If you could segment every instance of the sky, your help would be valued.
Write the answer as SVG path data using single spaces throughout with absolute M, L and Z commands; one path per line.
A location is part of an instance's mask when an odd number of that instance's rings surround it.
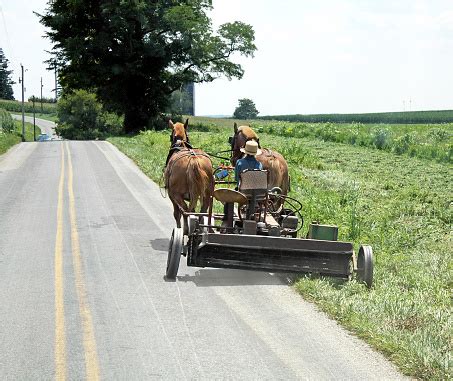
M 331 113 L 345 113 L 453 109 L 453 3 L 449 0 L 279 0 L 213 0 L 214 9 L 211 14 L 214 30 L 224 22 L 242 21 L 254 26 L 257 51 L 253 59 L 234 55 L 233 61 L 241 64 L 246 72 L 241 80 L 220 78 L 211 83 L 195 85 L 195 111 L 197 115 L 231 115 L 241 98 L 252 98 L 261 115 Z M 0 0 L 0 44 L 9 60 L 16 82 L 20 72 L 20 62 L 28 70 L 25 74 L 26 98 L 34 94 L 39 95 L 40 77 L 43 77 L 43 96 L 52 96 L 54 85 L 53 73 L 48 71 L 43 61 L 50 57 L 45 51 L 51 49 L 50 42 L 42 37 L 45 31 L 32 11 L 42 12 L 46 6 L 46 0 Z M 20 99 L 20 84 L 15 84 L 14 89 L 16 99 Z

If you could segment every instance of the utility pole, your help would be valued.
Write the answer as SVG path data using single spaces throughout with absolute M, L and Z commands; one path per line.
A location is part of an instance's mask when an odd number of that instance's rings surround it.
M 25 142 L 25 124 L 24 105 L 24 94 L 25 90 L 24 85 L 24 68 L 22 64 L 21 65 L 21 78 L 19 78 L 19 83 L 23 84 L 22 85 L 22 142 Z
M 41 113 L 43 113 L 43 100 L 42 91 L 43 87 L 42 80 L 42 76 L 41 79 L 41 99 L 40 97 L 41 101 Z
M 36 131 L 35 114 L 35 96 L 32 97 L 33 107 L 33 131 L 34 141 L 36 141 Z
M 57 83 L 57 64 L 55 60 L 54 72 L 55 78 L 55 99 L 57 102 L 58 98 Z

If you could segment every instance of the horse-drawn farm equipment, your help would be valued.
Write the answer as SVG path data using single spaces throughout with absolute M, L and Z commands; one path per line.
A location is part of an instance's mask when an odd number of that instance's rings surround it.
M 254 170 L 242 172 L 238 191 L 227 188 L 214 189 L 208 213 L 184 213 L 184 227 L 173 229 L 168 252 L 166 275 L 167 279 L 175 279 L 178 271 L 181 256 L 187 257 L 187 266 L 256 270 L 270 272 L 285 272 L 313 274 L 349 279 L 356 275 L 357 280 L 371 287 L 373 278 L 373 256 L 371 246 L 362 245 L 356 254 L 352 243 L 337 241 L 338 227 L 311 222 L 306 238 L 297 238 L 297 233 L 302 227 L 301 205 L 295 200 L 280 193 L 279 188 L 267 189 L 267 171 Z M 213 213 L 214 198 L 226 205 L 227 215 Z

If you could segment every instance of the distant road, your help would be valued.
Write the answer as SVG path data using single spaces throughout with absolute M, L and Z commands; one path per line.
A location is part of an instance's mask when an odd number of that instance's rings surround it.
M 176 282 L 164 281 L 169 239 L 174 223 L 170 201 L 162 198 L 158 187 L 141 172 L 132 162 L 109 143 L 100 141 L 52 141 L 20 143 L 0 158 L 0 380 L 83 379 L 132 380 L 395 380 L 403 378 L 388 361 L 304 300 L 279 276 L 268 273 L 236 270 L 191 268 L 185 265 L 183 257 Z
M 55 132 L 56 123 L 44 119 L 36 118 L 36 125 L 40 127 L 42 132 L 51 136 L 56 137 Z M 22 120 L 22 115 L 15 114 L 11 114 L 14 119 L 18 120 Z M 29 116 L 25 116 L 25 121 L 31 123 L 33 123 L 33 117 Z

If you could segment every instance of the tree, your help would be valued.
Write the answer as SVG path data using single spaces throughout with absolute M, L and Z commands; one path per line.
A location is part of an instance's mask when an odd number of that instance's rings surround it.
M 235 110 L 233 116 L 234 118 L 239 119 L 252 119 L 256 118 L 259 113 L 253 101 L 249 99 L 245 98 L 243 99 L 239 99 L 239 105 Z
M 82 90 L 77 90 L 69 94 L 63 94 L 59 101 L 57 106 L 58 126 L 56 129 L 56 133 L 64 138 L 75 140 L 98 139 L 104 139 L 108 136 L 118 134 L 121 128 L 121 124 L 117 115 L 105 112 L 100 104 L 97 100 L 95 94 Z
M 171 98 L 169 112 L 179 115 L 190 115 L 190 111 L 192 107 L 192 99 L 187 91 L 176 90 L 171 94 Z
M 45 14 L 40 16 L 41 23 L 48 28 L 47 36 L 53 41 L 54 59 L 59 67 L 60 83 L 66 91 L 73 89 L 94 89 L 99 99 L 108 108 L 124 115 L 125 131 L 132 132 L 144 127 L 157 118 L 168 106 L 171 93 L 187 83 L 210 82 L 220 76 L 242 78 L 244 72 L 241 65 L 229 61 L 234 52 L 251 57 L 255 51 L 253 27 L 241 22 L 226 23 L 220 26 L 217 33 L 213 32 L 207 12 L 211 9 L 210 0 L 136 0 L 132 1 L 116 0 L 52 0 Z
M 14 100 L 14 96 L 13 92 L 12 85 L 15 84 L 10 77 L 12 71 L 8 69 L 8 64 L 9 60 L 5 56 L 2 49 L 0 47 L 0 99 Z

